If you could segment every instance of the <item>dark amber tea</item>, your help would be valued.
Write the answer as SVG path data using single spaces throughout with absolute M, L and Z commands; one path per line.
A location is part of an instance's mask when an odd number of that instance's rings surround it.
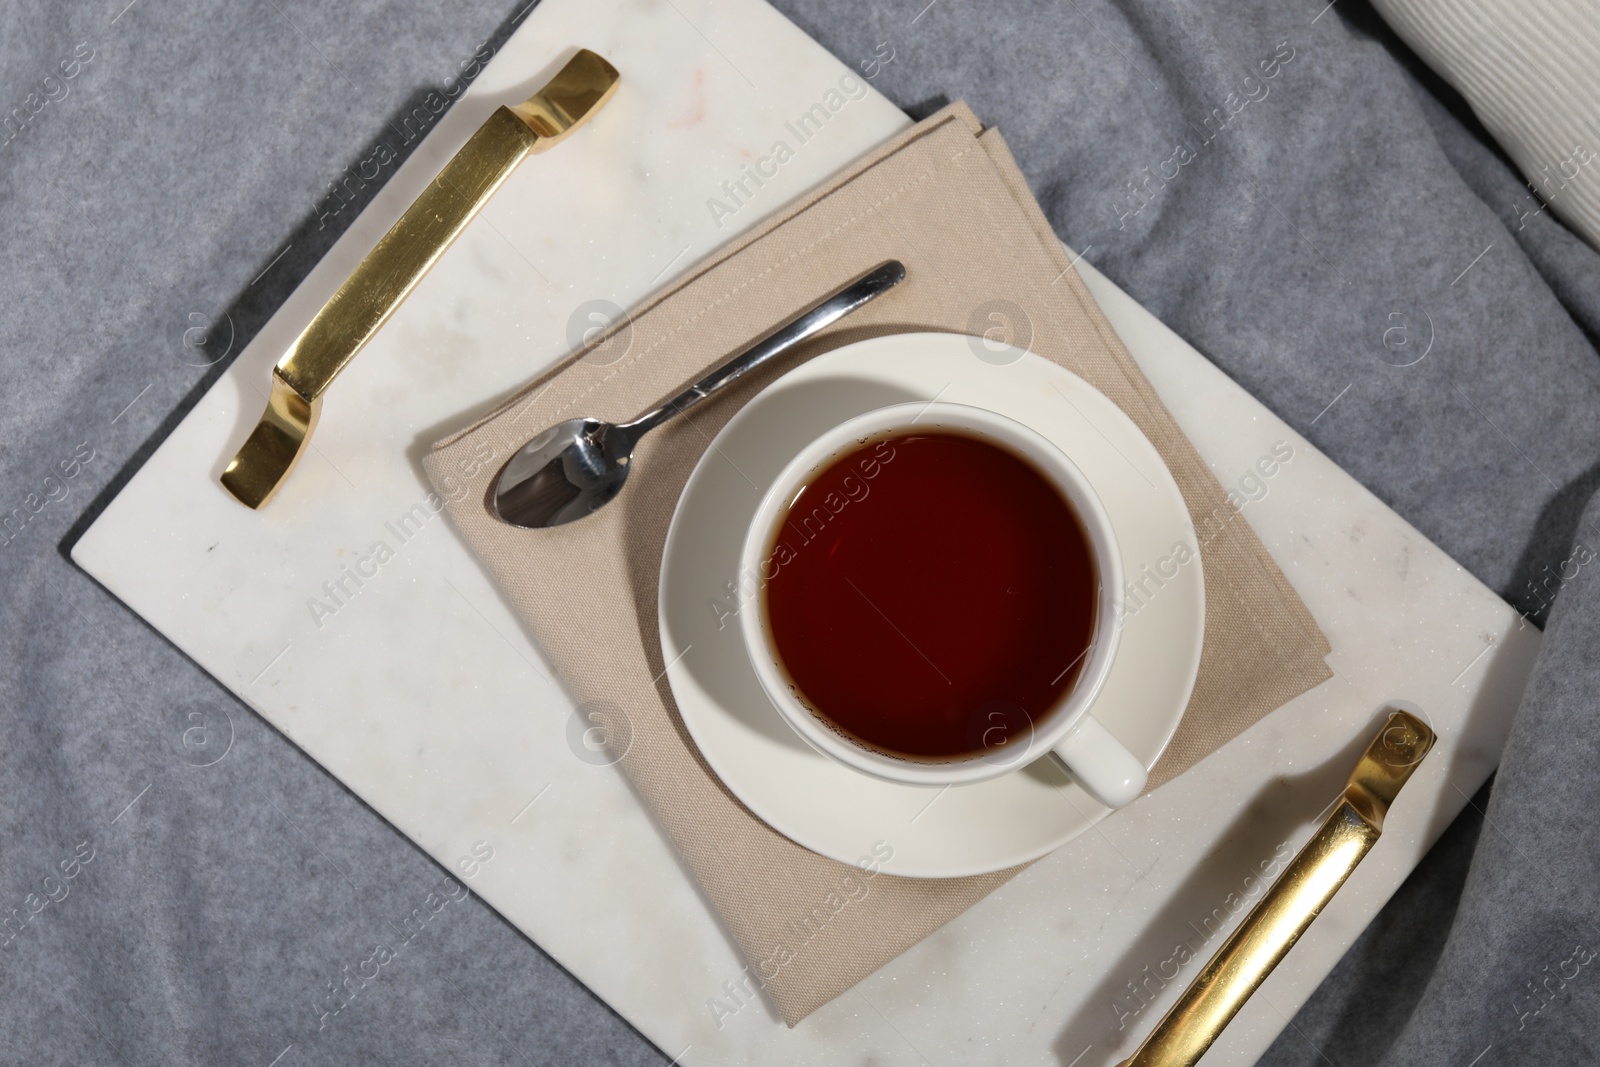
M 1094 632 L 1098 598 L 1098 571 L 1085 527 L 1063 493 L 1026 458 L 982 438 L 954 431 L 893 432 L 869 440 L 820 469 L 792 503 L 774 538 L 763 600 L 768 625 L 782 668 L 802 702 L 835 731 L 886 755 L 926 762 L 968 759 L 1015 738 L 1017 725 L 1041 727 L 1081 672 Z

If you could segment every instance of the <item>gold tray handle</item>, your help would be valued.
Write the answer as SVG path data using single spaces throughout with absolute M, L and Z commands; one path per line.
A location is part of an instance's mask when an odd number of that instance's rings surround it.
M 1391 803 L 1435 742 L 1435 734 L 1424 722 L 1405 710 L 1395 710 L 1362 756 L 1328 818 L 1200 972 L 1123 1067 L 1191 1067 L 1199 1061 L 1236 1014 L 1288 952 L 1376 842 Z
M 258 509 L 269 501 L 302 456 L 319 415 L 323 393 L 346 364 L 360 351 L 521 161 L 528 155 L 545 151 L 567 137 L 612 97 L 621 77 L 611 64 L 594 52 L 581 48 L 547 85 L 523 103 L 496 109 L 343 283 L 275 365 L 267 410 L 220 478 L 225 489 L 246 506 Z

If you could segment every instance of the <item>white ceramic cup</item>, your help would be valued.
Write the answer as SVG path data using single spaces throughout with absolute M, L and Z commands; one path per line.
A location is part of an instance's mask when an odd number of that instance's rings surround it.
M 762 688 L 787 724 L 817 751 L 856 770 L 895 782 L 931 786 L 971 783 L 1004 775 L 1048 754 L 1059 759 L 1074 779 L 1099 802 L 1113 808 L 1128 804 L 1144 790 L 1147 769 L 1090 712 L 1111 668 L 1120 630 L 1115 624 L 1116 596 L 1123 583 L 1119 548 L 1107 513 L 1084 475 L 1059 448 L 1030 428 L 1004 416 L 968 405 L 912 402 L 876 409 L 836 426 L 805 447 L 780 473 L 753 516 L 741 553 L 740 583 L 755 582 L 758 594 L 739 614 L 743 640 Z M 762 575 L 770 573 L 772 544 L 790 505 L 812 476 L 840 455 L 859 447 L 861 440 L 900 432 L 941 430 L 954 430 L 993 442 L 1029 460 L 1067 499 L 1084 525 L 1100 581 L 1095 626 L 1087 656 L 1071 689 L 1020 736 L 1008 727 L 1001 744 L 980 755 L 945 761 L 916 761 L 894 757 L 851 740 L 823 722 L 795 696 L 784 673 L 766 620 Z

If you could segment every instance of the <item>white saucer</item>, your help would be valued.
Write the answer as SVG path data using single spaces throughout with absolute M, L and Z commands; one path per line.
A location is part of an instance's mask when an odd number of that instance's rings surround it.
M 959 334 L 893 334 L 853 344 L 811 360 L 767 387 L 730 420 L 701 458 L 678 503 L 665 545 L 659 592 L 659 624 L 668 680 L 687 728 L 711 768 L 749 809 L 785 836 L 822 855 L 852 864 L 883 842 L 894 851 L 884 870 L 909 877 L 956 877 L 990 872 L 1035 859 L 1076 836 L 1110 813 L 1081 790 L 1049 756 L 992 781 L 942 788 L 904 785 L 872 778 L 819 755 L 785 724 L 762 691 L 744 650 L 731 593 L 746 528 L 770 482 L 807 442 L 829 427 L 872 409 L 900 402 L 941 400 L 988 408 L 1029 425 L 1064 450 L 1094 485 L 1118 534 L 1125 574 L 1135 582 L 1185 544 L 1193 558 L 1172 576 L 1145 582 L 1149 595 L 1126 616 L 1119 652 L 1094 713 L 1149 768 L 1176 731 L 1198 670 L 1204 623 L 1204 589 L 1196 541 L 1180 492 L 1153 446 L 1122 411 L 1084 380 L 1037 355 L 1018 351 L 1009 363 L 990 346 Z

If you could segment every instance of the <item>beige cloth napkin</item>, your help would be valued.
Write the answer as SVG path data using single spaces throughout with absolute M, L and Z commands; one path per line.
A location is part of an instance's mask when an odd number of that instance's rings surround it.
M 759 373 L 643 439 L 626 492 L 601 512 L 580 522 L 540 532 L 498 523 L 485 504 L 492 480 L 505 458 L 538 430 L 578 414 L 622 422 L 674 391 L 779 321 L 887 257 L 907 264 L 907 281 L 779 363 L 784 367 L 867 335 L 916 330 L 967 332 L 975 308 L 999 299 L 1021 309 L 1032 329 L 1028 347 L 1085 377 L 1124 409 L 1162 453 L 1184 495 L 1201 541 L 1206 594 L 1206 631 L 1199 677 L 1180 729 L 1150 778 L 1152 787 L 1175 776 L 1278 706 L 1329 677 L 1326 640 L 1303 604 L 1181 432 L 1094 303 L 1033 200 L 1002 139 L 958 102 L 927 119 L 853 165 L 827 186 L 786 209 L 639 308 L 599 359 L 579 353 L 471 427 L 438 443 L 424 464 L 460 531 L 485 563 L 579 701 L 606 701 L 622 709 L 633 736 L 620 763 L 751 962 L 749 990 L 762 985 L 791 1026 L 1005 883 L 1018 869 L 959 879 L 860 878 L 861 872 L 808 851 L 773 831 L 740 804 L 710 771 L 685 731 L 664 676 L 656 612 L 658 570 L 672 508 L 710 438 L 776 371 Z M 798 920 L 840 898 L 842 884 L 853 898 L 827 921 L 797 937 Z

